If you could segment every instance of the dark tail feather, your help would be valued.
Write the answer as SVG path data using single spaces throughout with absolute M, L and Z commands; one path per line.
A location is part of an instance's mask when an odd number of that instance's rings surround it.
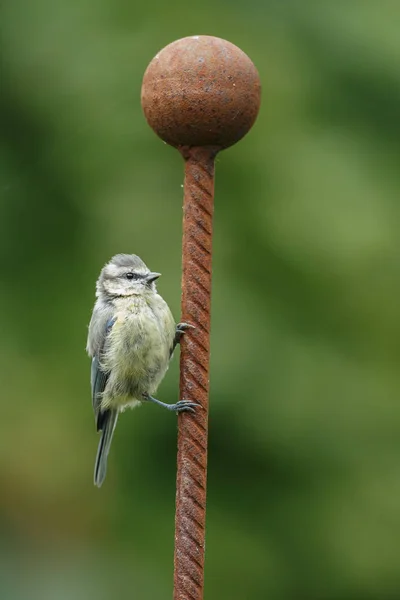
M 101 487 L 106 475 L 107 465 L 107 460 L 110 447 L 114 431 L 118 417 L 118 411 L 114 410 L 107 410 L 102 415 L 102 422 L 101 427 L 102 431 L 97 453 L 94 472 L 94 483 L 97 487 Z

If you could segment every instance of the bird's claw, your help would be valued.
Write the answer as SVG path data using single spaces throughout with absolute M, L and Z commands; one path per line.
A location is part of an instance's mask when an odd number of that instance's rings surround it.
M 184 322 L 180 323 L 179 322 L 176 326 L 176 334 L 180 336 L 184 333 L 189 329 L 195 329 L 195 326 L 192 325 Z
M 170 354 L 172 357 L 172 354 L 177 344 L 180 343 L 183 334 L 189 329 L 194 329 L 196 328 L 192 325 L 187 323 L 179 323 L 176 325 L 176 329 L 173 343 Z
M 171 406 L 172 410 L 173 410 L 178 413 L 183 412 L 190 412 L 195 413 L 195 407 L 201 407 L 201 405 L 193 402 L 182 400 L 180 401 L 179 401 L 175 404 Z

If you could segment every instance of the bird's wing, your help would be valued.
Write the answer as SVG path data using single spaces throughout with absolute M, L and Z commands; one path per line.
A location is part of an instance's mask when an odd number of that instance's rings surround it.
M 93 408 L 96 418 L 98 431 L 102 429 L 102 413 L 100 412 L 100 408 L 102 397 L 102 393 L 104 392 L 107 382 L 110 373 L 102 369 L 101 364 L 101 358 L 104 352 L 108 336 L 116 320 L 116 317 L 109 319 L 106 323 L 103 338 L 98 351 L 92 358 L 91 373 L 91 380 L 92 402 Z

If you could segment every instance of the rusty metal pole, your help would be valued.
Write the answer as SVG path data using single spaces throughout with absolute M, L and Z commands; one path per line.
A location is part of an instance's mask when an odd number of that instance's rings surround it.
M 181 342 L 180 381 L 180 398 L 195 401 L 202 406 L 194 414 L 186 413 L 178 416 L 178 444 L 175 541 L 174 600 L 203 600 L 204 570 L 207 455 L 209 376 L 212 235 L 212 225 L 214 202 L 214 160 L 219 151 L 239 141 L 251 128 L 258 114 L 261 90 L 258 73 L 251 60 L 239 48 L 224 40 L 209 36 L 192 36 L 173 42 L 158 53 L 148 66 L 144 76 L 142 88 L 142 107 L 148 123 L 163 140 L 180 151 L 185 161 L 183 220 L 182 295 L 181 320 L 195 325 L 195 329 L 187 331 Z

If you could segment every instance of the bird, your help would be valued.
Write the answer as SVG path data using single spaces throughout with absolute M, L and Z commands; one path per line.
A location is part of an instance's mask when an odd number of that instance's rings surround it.
M 181 400 L 174 404 L 167 404 L 154 397 L 159 385 L 164 377 L 175 348 L 184 333 L 193 326 L 187 323 L 176 323 L 166 302 L 157 291 L 155 282 L 162 274 L 150 271 L 139 256 L 132 254 L 117 254 L 102 268 L 96 284 L 96 298 L 89 326 L 86 351 L 91 359 L 91 384 L 92 402 L 97 430 L 101 435 L 96 456 L 94 472 L 94 484 L 100 488 L 106 476 L 108 454 L 119 414 L 129 407 L 135 407 L 144 402 L 151 402 L 176 413 L 193 412 L 199 404 L 186 400 Z

